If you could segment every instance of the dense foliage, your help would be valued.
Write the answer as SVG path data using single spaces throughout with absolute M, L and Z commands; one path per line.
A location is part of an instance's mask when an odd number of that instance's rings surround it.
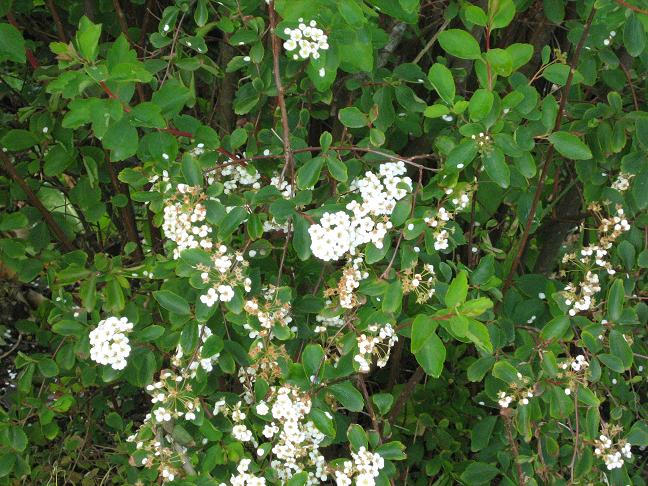
M 648 154 L 648 3 L 644 0 L 438 0 L 0 0 L 0 309 L 1 321 L 0 484 L 133 484 L 258 485 L 646 484 L 648 434 L 647 381 Z

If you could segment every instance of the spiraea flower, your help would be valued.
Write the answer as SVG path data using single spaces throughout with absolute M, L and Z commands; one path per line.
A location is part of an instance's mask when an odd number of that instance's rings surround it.
M 367 333 L 363 333 L 357 337 L 358 353 L 354 356 L 354 360 L 358 363 L 360 372 L 366 373 L 370 371 L 371 364 L 374 358 L 377 358 L 377 366 L 381 368 L 386 366 L 390 356 L 391 350 L 398 340 L 395 330 L 389 323 L 384 324 L 375 324 L 368 326 Z
M 283 44 L 285 51 L 292 52 L 296 51 L 292 56 L 293 60 L 313 58 L 317 60 L 320 56 L 320 50 L 326 50 L 329 48 L 328 37 L 322 29 L 318 28 L 315 20 L 311 20 L 307 26 L 304 22 L 303 18 L 300 18 L 298 27 L 294 29 L 288 28 L 284 29 L 284 34 L 290 37 Z
M 615 442 L 613 439 L 622 433 L 623 429 L 619 426 L 613 426 L 603 423 L 601 433 L 598 439 L 594 441 L 594 454 L 603 460 L 608 470 L 618 469 L 622 467 L 625 461 L 632 458 L 631 446 L 626 440 L 622 439 Z
M 90 356 L 92 360 L 98 363 L 111 366 L 114 370 L 121 370 L 125 368 L 127 364 L 127 359 L 130 353 L 131 349 L 127 335 L 133 328 L 133 324 L 129 322 L 127 318 L 110 317 L 99 322 L 98 326 L 90 332 L 89 337 L 91 347 L 90 352 Z

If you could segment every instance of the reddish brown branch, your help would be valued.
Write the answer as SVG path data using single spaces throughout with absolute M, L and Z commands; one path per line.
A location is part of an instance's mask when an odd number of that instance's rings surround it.
M 629 87 L 632 95 L 635 112 L 640 110 L 637 96 L 631 77 L 630 73 L 627 67 L 621 62 L 619 62 L 620 67 L 621 67 L 628 82 Z
M 40 65 L 37 59 L 29 48 L 26 47 L 25 50 L 26 57 L 31 66 L 33 70 L 39 69 Z M 21 30 L 15 19 L 15 18 L 11 12 L 7 12 L 6 17 L 10 24 L 20 31 Z
M 59 40 L 64 43 L 68 43 L 67 38 L 62 22 L 55 5 L 53 0 L 46 0 L 46 3 L 54 21 L 56 27 Z
M 389 422 L 394 421 L 400 414 L 402 409 L 413 393 L 417 384 L 422 380 L 425 375 L 423 368 L 419 366 L 412 376 L 411 376 L 398 398 L 388 417 Z
M 280 41 L 275 32 L 277 23 L 276 14 L 274 7 L 274 0 L 271 0 L 268 7 L 273 58 L 273 64 L 274 78 L 277 89 L 277 100 L 281 114 L 282 132 L 283 130 L 282 139 L 283 143 L 285 164 L 281 174 L 280 180 L 283 180 L 287 171 L 293 169 L 292 165 L 293 153 L 290 142 L 290 135 L 284 88 L 281 81 L 280 66 L 279 60 L 280 58 Z
M 633 5 L 632 5 L 627 2 L 623 0 L 615 0 L 618 4 L 629 9 L 641 14 L 648 15 L 648 10 L 642 9 Z
M 128 187 L 123 184 L 118 178 L 112 162 L 106 160 L 107 168 L 114 189 L 116 193 L 125 195 L 129 203 L 125 206 L 120 208 L 120 211 L 127 241 L 134 242 L 137 246 L 135 253 L 136 260 L 141 261 L 144 257 L 143 249 L 141 243 L 137 230 L 134 208 Z
M 512 281 L 525 249 L 527 241 L 529 237 L 531 227 L 535 218 L 539 201 L 542 194 L 546 177 L 553 160 L 554 150 L 554 146 L 550 144 L 545 155 L 545 161 L 540 175 L 537 184 L 530 211 L 526 221 L 523 233 L 520 240 L 520 244 L 504 284 L 503 289 L 503 294 L 510 288 Z M 589 32 L 596 11 L 593 7 L 584 26 L 583 32 L 574 52 L 574 56 L 570 64 L 570 71 L 565 85 L 562 94 L 554 127 L 553 132 L 559 131 L 562 125 L 563 114 L 566 106 L 574 75 L 579 59 L 581 51 Z
M 3 167 L 9 175 L 21 188 L 26 195 L 31 205 L 39 211 L 44 219 L 48 227 L 60 242 L 66 251 L 72 251 L 76 249 L 74 245 L 69 239 L 61 227 L 57 224 L 49 210 L 44 206 L 36 195 L 19 173 L 16 170 L 13 164 L 9 158 L 4 152 L 0 152 L 0 158 L 3 164 Z

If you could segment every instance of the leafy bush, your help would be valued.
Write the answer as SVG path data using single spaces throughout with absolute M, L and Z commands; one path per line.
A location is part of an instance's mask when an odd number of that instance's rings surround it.
M 385 485 L 645 484 L 648 441 L 646 307 L 648 172 L 647 2 L 640 0 L 492 0 L 488 2 L 395 0 L 185 0 L 1 1 L 0 6 L 1 195 L 0 238 L 4 383 L 0 421 L 0 483 L 5 484 Z

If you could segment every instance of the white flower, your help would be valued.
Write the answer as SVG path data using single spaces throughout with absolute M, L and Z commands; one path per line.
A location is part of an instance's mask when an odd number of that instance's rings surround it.
M 99 322 L 97 328 L 90 332 L 89 337 L 91 347 L 90 352 L 91 359 L 96 362 L 105 365 L 109 365 L 116 370 L 121 370 L 125 368 L 127 364 L 126 358 L 129 356 L 131 349 L 127 335 L 133 328 L 133 324 L 129 322 L 126 317 L 119 318 L 115 317 L 110 317 Z

